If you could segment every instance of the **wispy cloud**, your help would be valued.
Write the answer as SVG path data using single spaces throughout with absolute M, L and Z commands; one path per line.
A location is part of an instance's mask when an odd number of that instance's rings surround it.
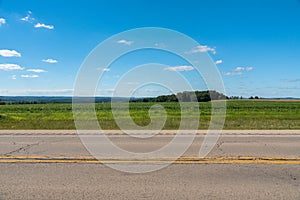
M 16 80 L 17 79 L 16 75 L 12 75 L 11 78 L 12 80 Z
M 194 67 L 192 66 L 171 66 L 173 67 L 168 67 L 164 68 L 164 70 L 169 71 L 189 71 L 194 70 Z
M 237 72 L 234 71 L 230 72 L 225 72 L 224 75 L 227 76 L 239 76 L 243 74 L 242 72 Z
M 43 59 L 42 62 L 50 63 L 54 64 L 59 62 L 58 61 L 54 59 L 48 58 L 50 59 Z
M 63 96 L 61 95 L 67 96 L 71 96 L 74 90 L 72 89 L 40 89 L 32 90 L 34 89 L 12 90 L 6 90 L 8 89 L 2 90 L 0 88 L 0 94 L 10 96 L 32 96 L 30 95 L 37 96 Z
M 223 62 L 223 60 L 218 60 L 215 62 L 218 66 L 218 64 L 222 64 Z
M 206 45 L 200 45 L 198 46 L 197 46 L 189 51 L 188 53 L 199 53 L 210 52 L 214 54 L 218 53 L 216 52 L 216 48 L 214 47 L 210 47 Z
M 237 67 L 237 69 L 236 67 L 234 71 L 237 72 L 247 71 L 251 71 L 255 68 L 251 67 Z
M 97 70 L 102 71 L 106 71 L 106 72 L 111 70 L 108 68 L 97 68 Z
M 129 46 L 134 43 L 132 42 L 134 41 L 130 41 L 123 39 L 120 40 L 116 42 L 119 44 L 123 44 Z
M 21 75 L 22 78 L 38 78 L 40 76 L 36 75 Z
M 34 23 L 35 24 L 34 27 L 37 28 L 43 28 L 50 29 L 54 29 L 54 26 L 53 25 L 49 25 L 42 23 L 38 22 L 38 20 L 36 20 L 36 19 L 32 17 L 32 12 L 30 11 L 28 11 L 26 16 L 20 19 L 20 20 L 31 23 L 32 24 Z
M 16 64 L 0 64 L 0 70 L 8 71 L 15 70 L 22 70 L 25 69 L 20 66 Z
M 4 18 L 0 18 L 0 27 L 7 22 L 6 21 Z
M 227 72 L 224 73 L 225 76 L 239 76 L 243 74 L 244 72 L 248 72 L 254 70 L 254 68 L 252 67 L 236 67 L 233 71 Z
M 300 82 L 300 78 L 298 79 L 281 79 L 285 82 L 290 83 Z
M 294 86 L 290 87 L 289 86 L 285 87 L 280 87 L 276 89 L 285 90 L 299 90 L 300 88 L 299 86 Z
M 38 28 L 43 28 L 50 29 L 54 29 L 54 26 L 52 25 L 47 25 L 42 23 L 38 23 L 33 27 Z
M 29 22 L 31 23 L 35 20 L 32 16 L 31 18 L 32 12 L 30 11 L 28 11 L 26 16 L 20 19 L 23 21 Z
M 1 51 L 0 49 L 0 56 L 7 57 L 21 57 L 21 54 L 15 50 L 2 49 Z
M 30 72 L 39 73 L 43 73 L 48 72 L 42 69 L 29 69 L 26 71 Z

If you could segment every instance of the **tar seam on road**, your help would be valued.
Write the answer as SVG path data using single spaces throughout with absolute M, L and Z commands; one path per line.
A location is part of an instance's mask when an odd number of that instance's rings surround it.
M 265 157 L 243 156 L 229 156 L 209 157 L 185 156 L 175 159 L 172 157 L 108 157 L 101 157 L 97 159 L 91 156 L 72 156 L 68 157 L 64 156 L 0 156 L 0 163 L 87 163 L 95 164 L 108 163 L 117 163 L 115 164 L 124 163 L 129 163 L 152 164 L 168 163 L 183 164 L 265 164 L 272 165 L 270 164 L 279 165 L 300 165 L 300 157 L 291 158 L 279 157 Z

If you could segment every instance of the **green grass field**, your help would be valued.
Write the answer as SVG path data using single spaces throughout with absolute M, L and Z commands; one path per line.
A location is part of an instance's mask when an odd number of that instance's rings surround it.
M 227 111 L 224 129 L 300 129 L 300 102 L 294 101 L 287 102 L 287 101 L 278 102 L 274 101 L 254 101 L 247 100 L 243 101 L 227 101 Z M 74 129 L 75 127 L 73 119 L 72 104 L 24 104 L 22 105 L 0 105 L 0 129 Z M 155 103 L 130 103 L 130 115 L 137 125 L 146 126 L 150 121 L 148 109 Z M 96 103 L 97 116 L 101 126 L 104 129 L 118 129 L 112 114 L 110 103 Z M 167 120 L 163 129 L 177 129 L 181 120 L 179 103 L 159 103 L 166 109 L 167 115 Z M 211 118 L 211 103 L 199 103 L 200 113 L 200 122 L 199 129 L 207 129 Z M 119 109 L 117 117 L 121 119 L 127 117 L 125 111 Z M 154 118 L 160 119 L 160 113 L 153 113 Z M 190 110 L 189 117 L 193 118 L 193 111 Z

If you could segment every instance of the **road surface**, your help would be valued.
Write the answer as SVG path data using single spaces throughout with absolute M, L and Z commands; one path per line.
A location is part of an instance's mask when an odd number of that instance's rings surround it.
M 300 200 L 300 131 L 224 131 L 214 148 L 205 159 L 198 156 L 199 149 L 204 137 L 204 133 L 199 132 L 193 143 L 183 156 L 170 166 L 157 171 L 140 174 L 135 174 L 118 171 L 100 163 L 105 162 L 114 163 L 125 162 L 130 165 L 149 165 L 149 163 L 139 160 L 122 157 L 104 157 L 99 161 L 92 157 L 82 144 L 74 131 L 0 131 L 0 200 L 5 199 L 295 199 Z M 108 137 L 118 146 L 129 151 L 142 152 L 152 151 L 165 145 L 174 137 L 171 132 L 165 132 L 151 139 L 129 138 L 113 130 Z M 165 156 L 145 159 L 153 165 L 159 165 L 170 161 Z M 180 137 L 191 137 L 187 134 Z M 184 144 L 177 142 L 179 146 Z

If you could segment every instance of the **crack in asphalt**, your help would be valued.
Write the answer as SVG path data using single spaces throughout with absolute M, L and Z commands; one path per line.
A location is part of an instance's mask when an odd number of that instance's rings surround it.
M 39 145 L 39 141 L 38 143 L 28 144 L 15 150 L 11 151 L 2 155 L 6 156 L 11 155 L 15 153 L 17 153 L 23 150 L 24 151 L 26 151 L 34 146 L 35 146 Z
M 225 143 L 225 141 L 221 141 L 216 144 L 216 149 L 220 151 L 221 153 L 221 154 L 225 155 L 226 154 L 221 147 L 221 145 Z
M 222 155 L 226 155 L 226 153 L 221 146 L 226 143 L 228 144 L 233 143 L 238 143 L 236 144 L 240 143 L 240 141 L 228 140 L 222 140 L 218 142 L 215 146 L 216 146 L 216 150 L 218 150 L 221 154 Z M 256 141 L 249 140 L 245 140 L 247 141 L 243 141 L 243 143 L 252 143 L 252 142 L 256 143 L 260 143 L 264 144 L 265 143 L 255 140 Z

